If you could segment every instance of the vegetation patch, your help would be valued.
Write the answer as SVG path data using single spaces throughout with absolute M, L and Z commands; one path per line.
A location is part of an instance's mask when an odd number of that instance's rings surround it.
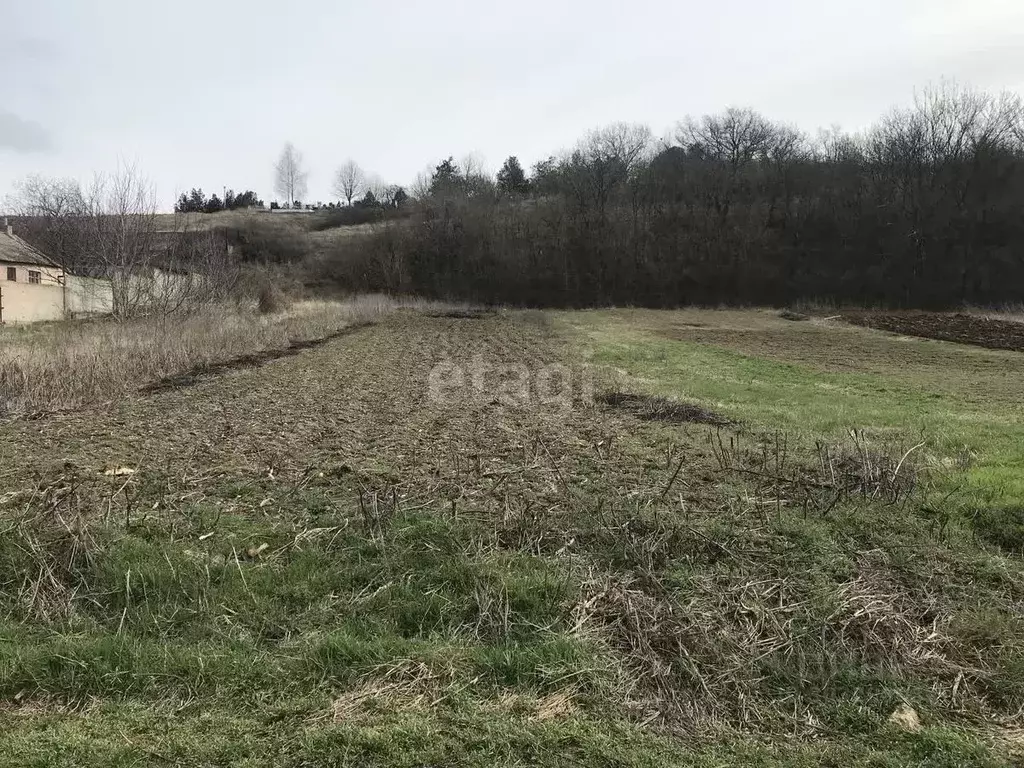
M 0 750 L 14 764 L 45 764 L 56 753 L 68 764 L 426 765 L 733 765 L 1009 765 L 1010 748 L 992 735 L 1024 707 L 1024 643 L 1018 608 L 1024 597 L 1024 570 L 1003 520 L 970 518 L 963 497 L 985 502 L 967 473 L 991 466 L 992 456 L 977 448 L 976 464 L 946 464 L 948 445 L 924 439 L 912 417 L 936 413 L 933 399 L 889 422 L 877 406 L 908 394 L 855 387 L 839 376 L 638 332 L 646 315 L 633 315 L 626 334 L 603 314 L 571 315 L 593 335 L 566 335 L 564 323 L 508 312 L 481 323 L 424 317 L 444 307 L 383 314 L 373 326 L 273 364 L 78 411 L 0 422 Z M 743 426 L 623 418 L 616 408 L 504 405 L 500 399 L 428 399 L 422 387 L 439 359 L 469 366 L 478 354 L 498 365 L 572 363 L 589 342 L 590 362 L 632 372 L 653 390 L 722 404 Z M 767 321 L 803 338 L 818 325 L 786 323 L 770 312 L 727 314 L 728 325 Z M 964 409 L 943 431 L 990 428 Z M 836 411 L 867 426 L 853 431 L 832 426 Z M 702 312 L 695 335 L 715 331 L 718 315 Z M 777 404 L 801 393 L 791 418 Z M 843 325 L 842 333 L 887 338 Z
M 806 321 L 810 319 L 809 315 L 787 309 L 783 309 L 778 314 L 779 317 L 785 320 L 794 321 Z
M 732 423 L 729 419 L 702 406 L 661 397 L 621 392 L 601 393 L 595 398 L 598 402 L 615 409 L 623 410 L 640 419 L 673 423 L 702 423 L 722 426 Z

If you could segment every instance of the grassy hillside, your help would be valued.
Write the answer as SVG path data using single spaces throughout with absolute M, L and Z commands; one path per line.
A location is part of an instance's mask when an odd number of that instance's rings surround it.
M 222 227 L 239 227 L 255 221 L 263 222 L 272 221 L 277 226 L 297 231 L 310 231 L 316 214 L 274 214 L 267 212 L 244 210 L 236 210 L 213 213 L 156 214 L 157 228 L 163 231 L 185 230 L 194 231 L 204 231 Z

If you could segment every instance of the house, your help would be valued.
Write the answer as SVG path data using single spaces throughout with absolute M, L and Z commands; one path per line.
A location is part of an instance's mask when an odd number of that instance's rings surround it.
M 14 234 L 12 226 L 4 218 L 0 236 L 0 324 L 58 320 L 78 315 L 110 313 L 112 306 L 112 293 L 109 280 L 75 276 L 68 273 L 56 262 L 31 245 Z

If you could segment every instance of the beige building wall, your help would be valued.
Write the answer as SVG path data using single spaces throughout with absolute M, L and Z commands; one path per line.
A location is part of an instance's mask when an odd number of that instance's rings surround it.
M 115 276 L 114 280 L 66 275 L 57 267 L 0 263 L 0 320 L 5 323 L 24 323 L 113 313 L 116 293 L 124 311 L 171 308 L 203 298 L 211 287 L 208 277 L 193 273 L 178 273 L 155 269 L 145 275 L 122 273 Z M 30 272 L 39 276 L 38 283 L 29 282 Z M 8 269 L 13 269 L 16 280 L 8 279 Z
M 29 272 L 38 272 L 40 276 L 40 285 L 60 285 L 63 272 L 60 268 L 41 265 L 32 265 L 0 263 L 0 284 L 7 285 L 10 281 L 8 277 L 8 270 L 14 269 L 16 277 L 16 284 L 29 284 Z
M 62 286 L 50 284 L 44 285 L 10 282 L 1 282 L 0 287 L 0 314 L 4 323 L 24 323 L 64 319 L 64 291 Z
M 64 289 L 60 277 L 62 273 L 59 268 L 37 265 L 27 265 L 2 263 L 0 267 L 0 319 L 5 323 L 23 323 L 62 319 L 64 315 Z M 39 283 L 30 282 L 30 272 L 39 274 Z M 9 280 L 9 270 L 14 270 L 15 281 Z
M 59 320 L 70 317 L 111 313 L 113 308 L 113 293 L 110 280 L 105 279 L 64 275 L 59 268 L 43 266 L 0 263 L 0 320 L 5 323 L 24 323 Z M 30 272 L 39 274 L 39 283 L 30 282 Z M 9 280 L 9 269 L 14 269 L 15 280 Z
M 110 279 L 83 277 L 71 275 L 66 275 L 66 310 L 69 315 L 73 316 L 103 314 L 110 314 L 113 310 L 113 291 Z

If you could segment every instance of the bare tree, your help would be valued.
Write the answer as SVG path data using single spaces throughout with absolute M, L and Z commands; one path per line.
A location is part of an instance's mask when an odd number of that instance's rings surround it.
M 349 206 L 354 198 L 358 196 L 364 186 L 365 174 L 361 167 L 353 160 L 349 159 L 337 171 L 333 190 L 339 198 L 344 198 Z
M 700 160 L 704 165 L 702 179 L 702 195 L 716 211 L 720 226 L 725 226 L 740 188 L 744 186 L 744 175 L 748 168 L 767 158 L 778 136 L 778 127 L 752 109 L 730 107 L 720 114 L 704 115 L 699 121 L 689 117 L 677 127 L 677 140 L 690 156 Z
M 418 172 L 410 188 L 410 191 L 413 197 L 418 200 L 423 200 L 429 197 L 433 178 L 433 167 L 428 167 L 422 171 Z
M 459 163 L 459 170 L 463 177 L 467 179 L 478 177 L 484 177 L 489 176 L 486 170 L 486 161 L 481 153 L 474 151 L 463 156 Z
M 237 278 L 237 264 L 228 256 L 226 244 L 217 235 L 190 231 L 188 216 L 176 217 L 173 227 L 161 227 L 156 200 L 151 186 L 134 164 L 121 164 L 113 174 L 97 174 L 85 188 L 75 180 L 32 176 L 17 185 L 17 194 L 7 202 L 22 218 L 19 223 L 28 239 L 57 260 L 67 273 L 66 285 L 77 294 L 101 292 L 100 284 L 108 284 L 106 305 L 115 317 L 124 318 L 142 314 L 167 315 L 187 310 L 223 296 Z
M 77 272 L 82 253 L 82 238 L 88 207 L 81 184 L 73 178 L 50 178 L 33 174 L 15 185 L 15 193 L 6 197 L 5 206 L 10 212 L 20 217 L 19 226 L 29 239 L 69 271 Z
M 616 163 L 628 174 L 646 157 L 652 145 L 652 133 L 647 125 L 618 122 L 589 132 L 577 147 L 589 161 L 607 164 Z
M 106 277 L 111 281 L 113 292 L 113 309 L 115 316 L 126 317 L 143 313 L 152 302 L 152 284 L 157 235 L 157 204 L 152 187 L 134 164 L 123 164 L 112 174 L 97 174 L 87 193 L 89 212 L 86 256 L 93 275 Z
M 620 122 L 589 131 L 577 144 L 575 150 L 560 162 L 564 177 L 581 210 L 593 204 L 600 217 L 604 215 L 605 208 L 614 189 L 625 182 L 646 159 L 652 144 L 651 130 L 645 125 Z
M 495 180 L 487 167 L 485 158 L 478 152 L 474 151 L 465 155 L 458 164 L 459 179 L 458 183 L 462 193 L 468 197 L 486 198 L 493 195 L 495 188 Z
M 838 166 L 845 163 L 859 164 L 863 158 L 864 146 L 863 137 L 844 133 L 838 125 L 833 125 L 827 129 L 819 129 L 812 151 L 819 162 L 834 166 Z
M 703 116 L 699 121 L 689 118 L 678 126 L 677 139 L 684 148 L 708 158 L 725 162 L 731 170 L 735 171 L 767 152 L 775 133 L 773 124 L 755 111 L 745 108 L 729 108 L 720 114 Z
M 372 194 L 373 198 L 379 202 L 383 199 L 389 185 L 384 180 L 379 174 L 370 174 L 365 177 L 363 184 L 363 188 L 366 193 Z
M 291 142 L 287 142 L 275 166 L 275 191 L 284 198 L 289 206 L 305 197 L 308 187 L 308 172 L 304 170 L 302 154 L 297 150 Z

